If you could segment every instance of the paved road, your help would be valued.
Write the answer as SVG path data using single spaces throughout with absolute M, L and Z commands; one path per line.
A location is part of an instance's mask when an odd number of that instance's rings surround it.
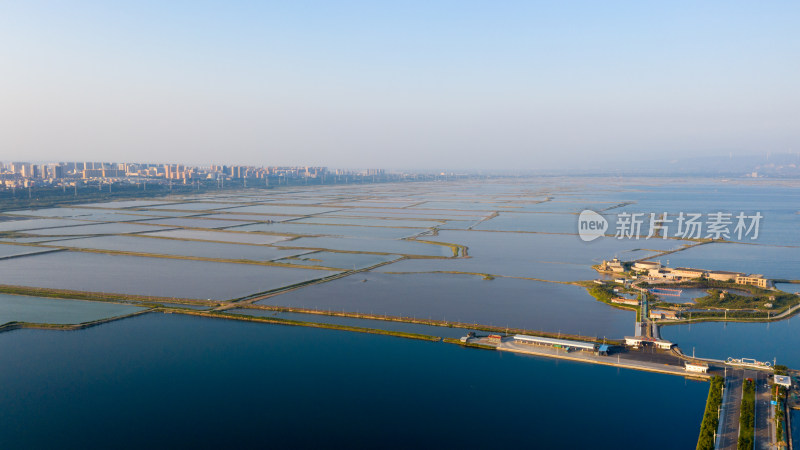
M 719 438 L 717 450 L 727 449 L 736 450 L 738 441 L 740 411 L 742 394 L 742 385 L 744 377 L 744 371 L 740 369 L 727 369 L 726 387 L 720 419 Z
M 756 372 L 748 371 L 747 376 L 756 380 L 756 384 L 755 441 L 755 448 L 758 450 L 766 450 L 770 448 L 771 441 L 773 442 L 771 426 L 771 421 L 773 408 L 770 404 L 771 397 L 767 374 L 760 371 Z
M 607 356 L 598 356 L 589 352 L 579 351 L 568 352 L 550 347 L 515 343 L 511 341 L 505 341 L 497 347 L 501 350 L 532 354 L 543 356 L 564 357 L 583 361 L 627 367 L 635 369 L 664 372 L 682 376 L 687 376 L 682 360 L 668 352 L 650 352 L 624 351 Z M 490 345 L 485 338 L 480 338 L 469 341 Z

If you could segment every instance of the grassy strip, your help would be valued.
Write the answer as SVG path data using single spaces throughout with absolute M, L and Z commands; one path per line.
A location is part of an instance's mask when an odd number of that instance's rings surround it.
M 496 347 L 483 344 L 461 342 L 459 339 L 451 338 L 442 338 L 442 342 L 451 344 L 455 344 L 467 347 L 477 348 L 491 350 L 497 350 Z
M 409 239 L 407 240 L 428 244 L 442 246 L 450 248 L 453 254 L 453 257 L 458 257 L 460 253 L 461 255 L 466 256 L 467 251 L 467 247 L 457 244 L 442 242 L 429 241 L 425 240 L 415 239 Z
M 36 329 L 61 330 L 63 331 L 83 329 L 110 322 L 148 313 L 153 311 L 153 309 L 147 309 L 149 310 L 138 311 L 130 314 L 100 319 L 93 321 L 76 324 L 57 324 L 41 323 L 19 322 L 16 321 L 7 323 L 0 325 L 0 332 L 8 331 L 25 328 Z
M 618 296 L 613 291 L 613 287 L 605 284 L 603 285 L 593 283 L 586 287 L 589 294 L 593 296 L 597 300 L 615 308 L 632 311 L 635 311 L 637 316 L 637 321 L 641 320 L 639 316 L 640 314 L 640 308 L 622 304 L 614 303 L 610 300 Z
M 755 386 L 752 379 L 745 379 L 743 386 L 743 394 L 741 406 L 740 423 L 740 429 L 739 438 L 737 446 L 737 450 L 749 450 L 753 449 L 754 445 L 755 405 Z
M 677 283 L 639 283 L 643 287 L 663 287 L 675 289 L 680 288 L 692 288 L 708 290 L 708 295 L 696 299 L 696 307 L 707 308 L 748 309 L 770 310 L 773 315 L 784 311 L 800 302 L 800 297 L 790 293 L 760 288 L 756 286 L 738 284 L 730 282 L 707 279 L 685 281 Z M 750 296 L 737 294 L 736 291 L 749 292 Z M 772 303 L 774 307 L 764 308 L 763 303 Z M 723 290 L 728 291 L 721 299 L 720 295 Z M 770 300 L 770 296 L 775 298 Z
M 711 378 L 709 391 L 705 411 L 700 429 L 700 433 L 697 445 L 697 450 L 714 450 L 715 446 L 714 437 L 719 424 L 719 411 L 722 401 L 722 390 L 724 383 L 723 377 L 715 376 Z
M 575 281 L 563 281 L 551 280 L 529 277 L 501 275 L 487 273 L 463 271 L 443 270 L 432 270 L 428 271 L 402 271 L 404 272 L 388 271 L 382 272 L 383 274 L 398 275 L 429 274 L 455 274 L 481 276 L 486 280 L 492 280 L 498 278 L 519 279 L 539 282 L 560 284 L 590 287 L 591 282 Z
M 262 292 L 251 294 L 230 300 L 229 304 L 248 302 L 244 304 L 250 305 L 254 302 L 270 298 L 274 296 L 301 288 L 308 285 L 324 283 L 348 276 L 354 273 L 366 272 L 382 266 L 406 259 L 402 256 L 400 259 L 387 261 L 370 266 L 357 269 L 355 271 L 343 269 L 336 273 L 325 277 L 309 280 L 294 284 Z
M 686 317 L 676 320 L 662 320 L 654 321 L 661 325 L 677 325 L 689 323 L 716 322 L 732 322 L 751 323 L 756 322 L 760 323 L 767 322 L 775 322 L 787 319 L 800 313 L 800 308 L 793 310 L 789 310 L 790 314 L 782 315 L 786 313 L 777 314 L 743 311 L 727 311 L 727 319 L 724 312 L 711 311 L 701 312 L 695 311 L 691 313 L 691 319 Z
M 56 298 L 113 302 L 122 302 L 126 303 L 135 302 L 139 302 L 150 304 L 165 302 L 168 303 L 180 303 L 198 305 L 218 306 L 221 302 L 213 302 L 198 300 L 183 299 L 163 297 L 156 297 L 133 295 L 127 295 L 97 292 L 91 292 L 56 289 L 40 288 L 9 285 L 0 285 L 0 293 L 19 295 L 43 297 Z
M 399 275 L 420 274 L 447 274 L 466 275 L 479 276 L 486 280 L 493 280 L 496 276 L 492 274 L 475 272 L 457 271 L 432 271 L 410 272 L 397 272 L 387 271 L 383 274 Z
M 355 318 L 419 324 L 452 328 L 457 328 L 495 333 L 522 334 L 535 336 L 594 342 L 599 343 L 603 342 L 613 345 L 623 345 L 623 341 L 607 339 L 604 341 L 595 337 L 566 334 L 516 328 L 509 328 L 498 326 L 483 325 L 475 323 L 468 323 L 419 318 L 394 316 L 337 311 L 329 311 L 271 305 L 259 305 L 248 304 L 244 305 L 236 305 L 237 307 L 286 312 Z
M 341 269 L 318 266 L 278 263 L 270 261 L 260 261 L 240 259 L 213 258 L 192 256 L 128 251 L 88 248 L 58 246 L 56 242 L 51 244 L 37 246 L 45 248 L 61 249 L 76 252 L 102 254 L 131 256 L 157 258 L 165 259 L 186 260 L 238 264 L 242 264 L 291 268 L 299 268 L 311 270 L 333 271 Z
M 787 426 L 785 409 L 787 393 L 786 388 L 782 386 L 777 386 L 777 391 L 773 398 L 778 403 L 774 406 L 775 410 L 776 432 L 776 440 L 779 446 L 788 446 L 787 439 Z
M 175 310 L 170 312 L 182 314 L 244 321 L 266 323 L 295 326 L 302 326 L 314 328 L 333 329 L 338 330 L 399 337 L 436 342 L 440 341 L 441 337 L 420 334 L 360 327 L 333 324 L 310 322 L 306 322 L 277 318 L 272 318 L 225 313 L 226 312 L 208 312 L 192 310 Z

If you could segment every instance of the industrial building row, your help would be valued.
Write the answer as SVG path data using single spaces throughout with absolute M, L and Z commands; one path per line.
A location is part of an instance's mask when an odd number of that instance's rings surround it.
M 670 280 L 679 281 L 696 279 L 704 277 L 710 280 L 729 282 L 733 282 L 743 285 L 751 285 L 766 289 L 772 287 L 772 281 L 759 274 L 747 274 L 739 272 L 700 269 L 679 267 L 675 268 L 664 267 L 660 262 L 654 261 L 639 261 L 634 263 L 630 267 L 633 271 L 646 273 L 648 278 L 654 281 L 663 280 Z M 604 261 L 600 266 L 600 270 L 621 273 L 629 269 L 620 259 L 615 258 L 610 261 Z

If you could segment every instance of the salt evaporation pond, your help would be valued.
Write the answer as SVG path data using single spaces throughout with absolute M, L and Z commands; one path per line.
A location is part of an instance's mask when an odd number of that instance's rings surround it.
M 114 317 L 122 316 L 145 310 L 146 308 L 123 304 L 77 300 L 49 298 L 17 295 L 0 294 L 0 325 L 10 322 L 20 322 L 58 324 L 77 324 Z
M 333 271 L 216 262 L 74 252 L 56 252 L 8 260 L 0 260 L 0 271 L 3 275 L 3 284 L 57 289 L 180 298 L 225 300 L 237 298 L 331 275 L 339 272 Z
M 313 309 L 368 313 L 522 328 L 545 331 L 571 333 L 613 338 L 620 338 L 634 331 L 635 313 L 611 307 L 594 299 L 583 287 L 508 278 L 485 280 L 478 276 L 447 274 L 413 274 L 391 275 L 371 272 L 356 275 L 286 293 L 257 302 L 258 304 L 308 308 Z
M 89 238 L 64 241 L 53 244 L 71 248 L 90 249 L 142 253 L 157 255 L 166 255 L 250 261 L 263 262 L 308 253 L 304 250 L 283 249 L 275 247 L 239 244 L 152 238 L 132 236 L 102 236 Z
M 680 248 L 684 244 L 678 241 L 668 240 L 635 241 L 610 238 L 601 238 L 589 243 L 581 241 L 577 236 L 530 233 L 512 233 L 469 231 L 441 231 L 438 236 L 425 236 L 425 240 L 467 245 L 470 258 L 441 261 L 411 260 L 402 261 L 378 270 L 397 272 L 427 272 L 439 270 L 484 273 L 562 281 L 588 280 L 598 277 L 597 272 L 590 267 L 604 259 L 611 259 L 616 253 L 637 248 L 658 249 L 649 252 L 654 255 L 657 251 Z

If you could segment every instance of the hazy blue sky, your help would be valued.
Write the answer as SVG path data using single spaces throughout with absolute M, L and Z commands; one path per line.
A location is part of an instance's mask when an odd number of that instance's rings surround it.
M 250 164 L 315 164 L 336 167 L 451 168 L 535 168 L 590 163 L 600 158 L 800 151 L 800 1 L 645 2 L 580 1 L 287 1 L 277 2 L 211 1 L 48 1 L 0 1 L 0 160 L 25 159 L 227 162 Z

